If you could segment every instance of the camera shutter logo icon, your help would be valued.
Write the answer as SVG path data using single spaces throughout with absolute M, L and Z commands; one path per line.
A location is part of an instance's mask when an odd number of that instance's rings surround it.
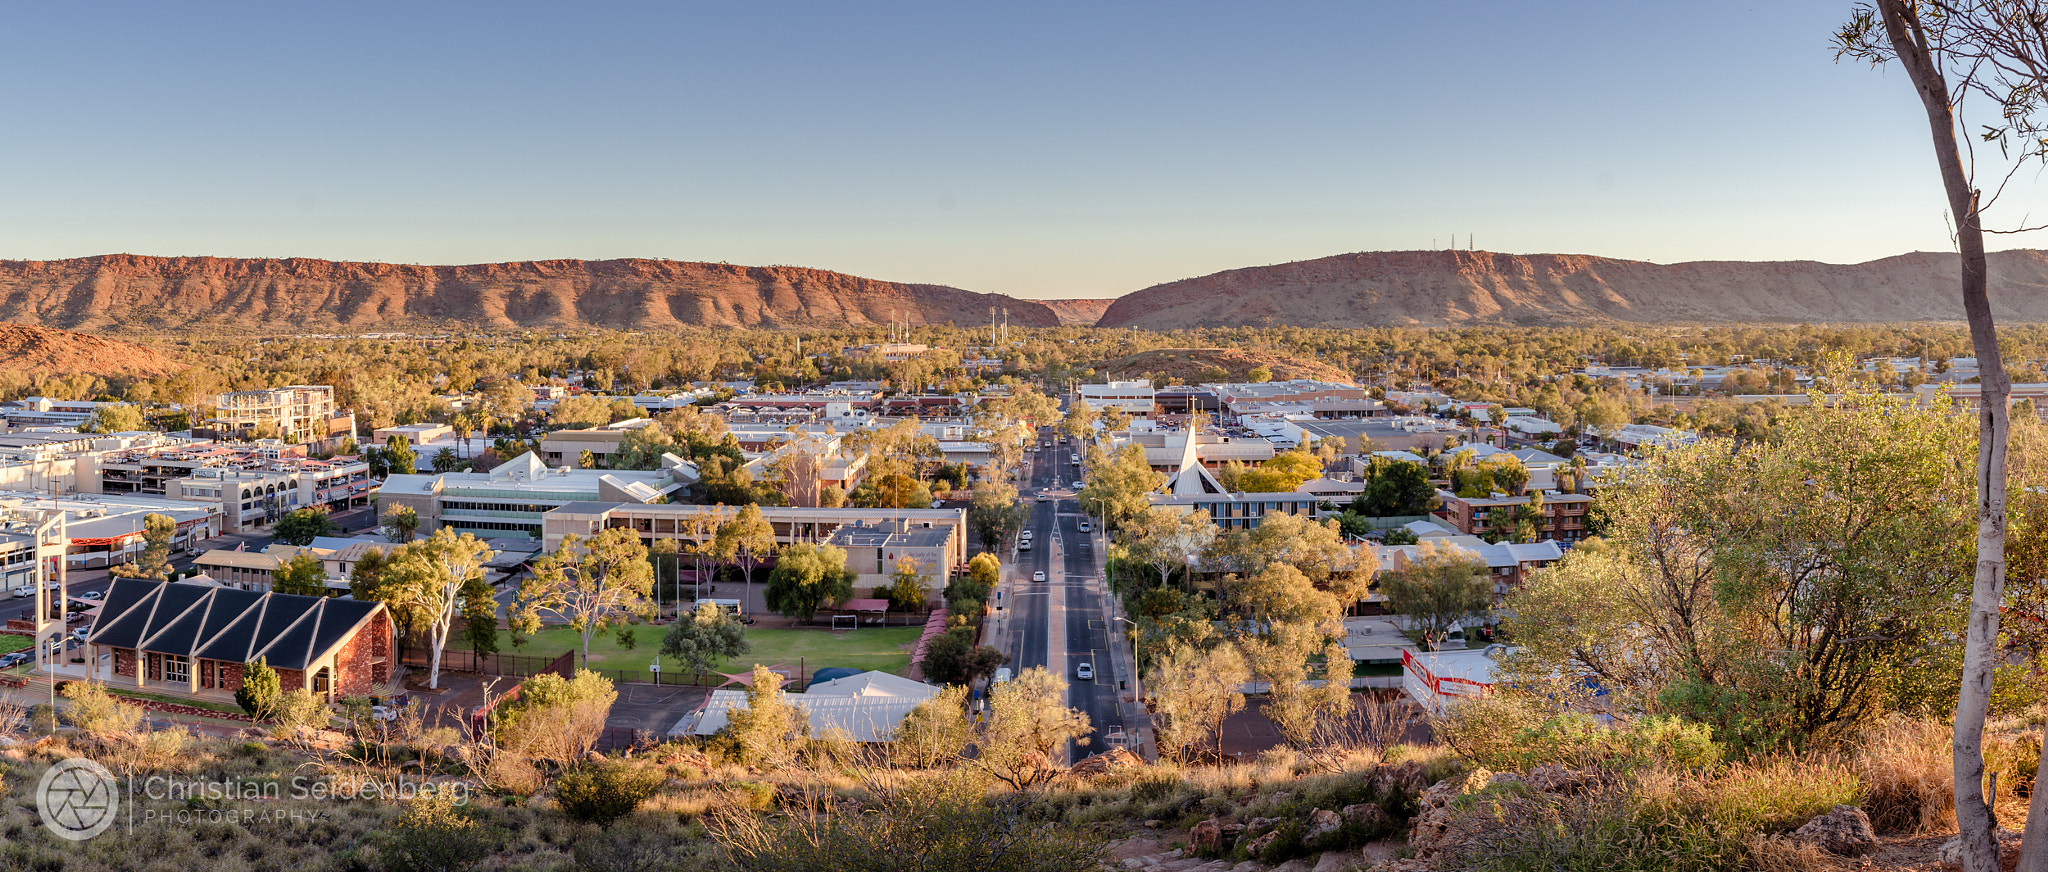
M 112 773 L 96 762 L 81 758 L 68 758 L 47 769 L 40 782 L 36 794 L 37 807 L 45 827 L 61 838 L 74 841 L 83 841 L 99 835 L 112 825 L 117 816 L 119 800 L 117 783 Z

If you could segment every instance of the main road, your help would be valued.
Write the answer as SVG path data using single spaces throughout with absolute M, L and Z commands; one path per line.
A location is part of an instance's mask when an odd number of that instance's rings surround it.
M 1112 665 L 1108 652 L 1113 636 L 1108 620 L 1107 590 L 1098 571 L 1095 537 L 1080 527 L 1087 520 L 1074 496 L 1083 472 L 1072 460 L 1079 449 L 1062 443 L 1048 427 L 1038 437 L 1040 448 L 1031 457 L 1020 496 L 1030 502 L 1025 528 L 1033 532 L 1032 549 L 1018 551 L 1013 565 L 1019 582 L 1011 586 L 1010 630 L 1002 645 L 1015 671 L 1040 667 L 1064 675 L 1069 683 L 1068 705 L 1087 714 L 1092 728 L 1086 742 L 1070 747 L 1070 761 L 1109 749 L 1107 738 L 1126 729 L 1119 711 L 1120 682 L 1130 680 Z M 1078 678 L 1078 668 L 1086 662 L 1094 672 L 1093 679 Z M 1046 581 L 1034 581 L 1043 572 Z

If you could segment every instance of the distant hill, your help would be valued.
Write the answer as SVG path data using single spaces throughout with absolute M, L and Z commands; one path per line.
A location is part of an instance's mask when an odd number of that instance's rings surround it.
M 82 333 L 16 324 L 0 324 L 0 368 L 26 373 L 64 375 L 79 373 L 101 376 L 127 375 L 153 377 L 172 375 L 186 367 L 148 347 Z
M 1095 368 L 1111 379 L 1154 377 L 1162 383 L 1176 379 L 1192 384 L 1208 381 L 1241 382 L 1249 380 L 1251 371 L 1264 366 L 1274 381 L 1302 378 L 1348 383 L 1354 379 L 1341 368 L 1321 360 L 1279 355 L 1257 349 L 1221 348 L 1176 348 L 1151 350 L 1099 363 Z
M 1102 316 L 1099 326 L 1171 329 L 1249 325 L 1288 325 L 1323 327 L 1456 325 L 1461 324 L 1554 325 L 1600 322 L 1681 323 L 1861 323 L 1963 319 L 1955 254 L 1913 253 L 1849 266 L 1811 262 L 1695 262 L 1664 265 L 1583 255 L 1516 255 L 1466 250 L 1355 253 L 1272 266 L 1237 269 L 1151 287 L 1119 298 Z M 2048 322 L 2048 255 L 2036 250 L 1991 253 L 1991 298 L 2000 319 Z
M 1040 300 L 1038 301 L 1054 311 L 1059 318 L 1062 325 L 1072 325 L 1091 326 L 1097 323 L 1102 315 L 1115 300 L 1110 298 L 1090 299 Z
M 423 266 L 314 260 L 109 255 L 57 261 L 0 261 L 0 320 L 66 328 L 178 329 L 202 326 L 296 332 L 340 328 L 367 330 L 458 324 L 483 327 L 614 328 L 859 326 L 904 321 L 914 324 L 985 324 L 991 307 L 1008 307 L 1012 324 L 1053 327 L 1058 315 L 1037 302 L 934 285 L 887 282 L 814 269 L 632 259 L 602 261 L 556 260 L 451 266 Z

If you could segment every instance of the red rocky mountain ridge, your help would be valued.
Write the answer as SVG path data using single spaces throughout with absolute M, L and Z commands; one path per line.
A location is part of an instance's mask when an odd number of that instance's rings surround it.
M 53 261 L 0 261 L 0 321 L 70 328 L 166 330 L 203 327 L 299 332 L 344 328 L 364 331 L 455 324 L 492 328 L 581 326 L 615 328 L 856 326 L 904 321 L 914 324 L 986 324 L 990 307 L 1008 307 L 1012 324 L 1053 327 L 1058 316 L 1037 302 L 940 286 L 879 281 L 824 270 L 636 259 L 600 261 L 555 260 L 448 266 L 432 266 L 315 260 L 137 256 L 122 254 Z

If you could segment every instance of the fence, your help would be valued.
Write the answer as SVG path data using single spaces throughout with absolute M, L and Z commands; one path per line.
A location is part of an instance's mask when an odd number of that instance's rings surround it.
M 617 683 L 627 683 L 682 687 L 720 687 L 729 681 L 726 675 L 709 672 L 652 672 L 644 670 L 600 669 L 588 670 Z M 804 670 L 802 657 L 795 674 L 785 674 L 784 690 L 791 692 L 802 692 L 807 685 L 809 676 Z
M 443 650 L 441 664 L 442 671 L 471 673 L 525 678 L 545 672 L 554 672 L 566 678 L 573 677 L 574 652 L 565 652 L 559 656 L 494 654 L 478 655 L 471 651 Z M 426 668 L 430 667 L 430 653 L 422 650 L 408 650 L 402 662 L 409 667 Z
M 602 729 L 593 747 L 594 752 L 605 754 L 616 753 L 631 750 L 643 750 L 652 748 L 664 741 L 665 735 L 657 732 L 630 728 L 616 728 L 608 727 Z

